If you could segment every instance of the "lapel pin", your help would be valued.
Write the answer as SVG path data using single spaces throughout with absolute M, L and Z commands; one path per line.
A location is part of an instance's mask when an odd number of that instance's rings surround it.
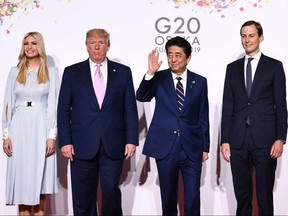
M 195 84 L 195 80 L 193 80 L 190 84 L 189 86 L 191 90 L 194 84 Z

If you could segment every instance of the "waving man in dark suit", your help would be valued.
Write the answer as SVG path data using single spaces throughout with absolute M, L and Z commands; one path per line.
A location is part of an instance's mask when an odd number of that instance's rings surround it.
M 155 97 L 156 103 L 154 114 L 144 145 L 143 152 L 147 156 L 155 158 L 159 175 L 163 215 L 177 215 L 178 181 L 178 174 L 180 169 L 182 174 L 184 183 L 184 215 L 200 215 L 200 184 L 202 165 L 202 161 L 207 161 L 210 141 L 209 134 L 209 120 L 207 88 L 207 82 L 205 78 L 188 70 L 186 67 L 191 58 L 191 46 L 189 42 L 181 37 L 176 37 L 167 41 L 165 47 L 168 59 L 169 69 L 158 71 L 162 62 L 158 62 L 159 54 L 154 50 L 149 55 L 148 65 L 148 70 L 138 89 L 136 94 L 137 100 L 144 102 L 149 101 Z
M 110 47 L 110 41 L 108 32 L 103 29 L 92 29 L 86 33 L 86 47 L 89 54 L 89 59 L 65 68 L 62 80 L 58 105 L 58 124 L 59 144 L 63 155 L 71 160 L 71 172 L 73 205 L 74 215 L 97 215 L 96 207 L 97 197 L 98 176 L 100 175 L 102 196 L 102 215 L 122 215 L 121 202 L 121 193 L 119 188 L 119 184 L 124 156 L 127 159 L 134 155 L 135 150 L 138 143 L 138 118 L 135 95 L 133 84 L 131 71 L 129 67 L 109 60 L 106 55 Z
M 282 154 L 287 132 L 286 80 L 283 66 L 281 62 L 265 55 L 260 52 L 260 44 L 263 40 L 263 29 L 259 22 L 251 21 L 247 21 L 242 26 L 240 32 L 242 45 L 246 55 L 242 58 L 230 63 L 227 67 L 224 89 L 223 100 L 221 135 L 222 143 L 222 154 L 225 160 L 231 163 L 233 182 L 237 203 L 236 215 L 252 216 L 252 194 L 253 190 L 252 175 L 253 168 L 255 168 L 256 174 L 256 190 L 258 203 L 259 215 L 273 215 L 273 190 L 277 160 Z

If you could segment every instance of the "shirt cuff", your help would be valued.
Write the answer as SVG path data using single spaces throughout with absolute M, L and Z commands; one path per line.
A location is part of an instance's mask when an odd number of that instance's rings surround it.
M 147 81 L 152 79 L 154 76 L 155 75 L 151 75 L 147 73 L 145 75 L 145 80 L 147 80 Z
M 8 128 L 4 128 L 3 131 L 2 139 L 4 140 L 5 139 L 9 138 L 9 132 Z
M 48 139 L 51 139 L 56 140 L 57 136 L 57 128 L 52 128 L 49 130 Z

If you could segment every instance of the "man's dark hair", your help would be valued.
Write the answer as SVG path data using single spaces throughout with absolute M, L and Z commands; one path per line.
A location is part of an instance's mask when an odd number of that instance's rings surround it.
M 192 48 L 191 50 L 191 45 L 187 40 L 182 37 L 178 36 L 174 37 L 170 39 L 166 42 L 165 49 L 168 56 L 168 49 L 172 46 L 177 46 L 183 49 L 183 51 L 186 55 L 186 57 L 189 57 L 190 56 L 192 51 L 191 52 Z
M 255 26 L 257 30 L 258 35 L 259 37 L 263 35 L 263 29 L 260 23 L 253 20 L 250 20 L 246 22 L 241 26 L 240 33 L 241 36 L 242 29 L 243 27 L 248 26 L 255 25 Z

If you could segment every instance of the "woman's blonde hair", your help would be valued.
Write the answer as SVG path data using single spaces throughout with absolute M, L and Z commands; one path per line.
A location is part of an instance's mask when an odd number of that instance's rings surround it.
M 17 77 L 17 81 L 21 84 L 25 84 L 26 83 L 26 79 L 28 68 L 28 60 L 25 54 L 25 52 L 24 45 L 27 37 L 31 36 L 35 38 L 37 43 L 37 50 L 39 54 L 40 66 L 39 64 L 37 79 L 39 84 L 42 83 L 46 83 L 49 79 L 48 69 L 46 64 L 47 60 L 46 52 L 45 50 L 44 39 L 41 33 L 37 32 L 28 32 L 24 37 L 22 41 L 22 44 L 20 53 L 18 57 L 18 62 L 19 60 L 17 67 L 19 68 L 19 72 Z

